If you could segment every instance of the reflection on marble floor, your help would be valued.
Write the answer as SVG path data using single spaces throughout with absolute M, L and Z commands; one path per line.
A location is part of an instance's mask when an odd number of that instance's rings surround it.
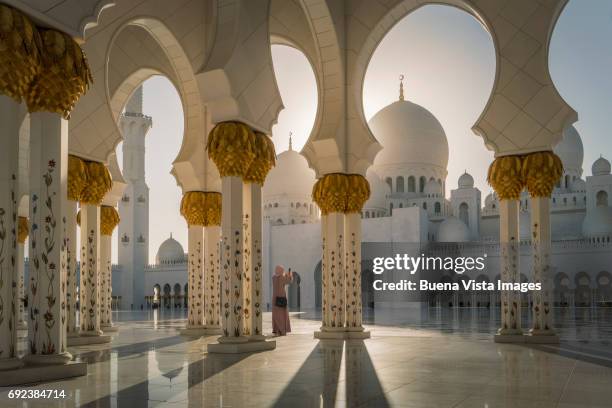
M 164 311 L 161 315 L 151 312 L 120 312 L 115 315 L 120 330 L 111 344 L 70 348 L 75 358 L 89 363 L 87 376 L 65 381 L 37 385 L 29 388 L 66 390 L 66 399 L 60 402 L 43 400 L 17 401 L 7 399 L 9 389 L 0 390 L 0 407 L 179 407 L 391 407 L 560 407 L 610 407 L 612 399 L 612 326 L 611 311 L 588 309 L 570 313 L 557 311 L 557 321 L 563 340 L 560 346 L 531 346 L 492 343 L 491 336 L 497 324 L 497 317 L 486 310 L 428 310 L 413 313 L 402 311 L 379 311 L 367 318 L 373 338 L 363 341 L 316 341 L 311 334 L 320 326 L 311 313 L 293 314 L 293 334 L 277 339 L 277 350 L 265 353 L 226 356 L 205 354 L 206 344 L 216 338 L 189 339 L 179 336 L 177 330 L 185 325 L 182 311 Z M 270 314 L 264 314 L 264 329 L 270 332 Z

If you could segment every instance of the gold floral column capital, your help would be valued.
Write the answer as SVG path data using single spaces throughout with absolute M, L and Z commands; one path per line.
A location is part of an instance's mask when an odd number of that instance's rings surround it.
M 100 231 L 101 235 L 111 236 L 115 227 L 119 224 L 120 220 L 119 214 L 115 207 L 103 205 L 101 206 L 100 219 Z
M 84 160 L 74 155 L 69 155 L 68 160 L 67 196 L 68 200 L 74 201 L 76 202 L 81 200 L 82 193 L 87 185 L 88 178 L 87 167 Z
M 271 138 L 262 132 L 254 131 L 255 136 L 254 143 L 256 155 L 243 178 L 244 182 L 256 183 L 260 185 L 263 185 L 268 172 L 275 166 L 276 158 L 275 148 Z
M 221 193 L 215 192 L 191 191 L 184 194 L 182 199 L 180 208 L 181 214 L 186 220 L 189 226 L 219 226 L 221 223 Z
M 4 94 L 19 102 L 25 97 L 32 82 L 41 69 L 40 53 L 42 46 L 41 38 L 36 28 L 26 15 L 11 7 L 0 3 L 0 94 Z
M 250 127 L 240 122 L 230 121 L 219 123 L 212 129 L 208 137 L 207 144 L 208 157 L 214 162 L 217 167 L 221 177 L 237 176 L 241 177 L 245 176 L 257 154 L 255 143 L 255 135 Z
M 501 200 L 518 200 L 522 191 L 525 186 L 522 170 L 522 164 L 523 160 L 521 156 L 517 155 L 497 157 L 489 167 L 488 172 L 487 181 L 493 188 Z
M 85 55 L 80 46 L 67 34 L 51 29 L 39 29 L 42 44 L 41 53 L 41 68 L 33 80 L 25 98 L 30 112 L 44 111 L 58 113 L 68 120 L 71 111 L 78 100 L 87 90 L 89 86 L 93 81 L 89 66 Z
M 24 244 L 29 234 L 29 225 L 28 218 L 26 217 L 19 216 L 18 219 L 18 228 L 17 239 L 20 244 Z
M 531 197 L 550 197 L 555 185 L 560 179 L 563 173 L 563 165 L 561 160 L 553 151 L 544 151 L 525 155 L 523 159 L 522 174 L 524 180 Z
M 100 205 L 106 193 L 110 191 L 112 187 L 112 178 L 110 173 L 104 164 L 99 162 L 87 161 L 86 163 L 87 177 L 87 183 L 81 194 L 80 201 L 83 204 L 87 204 Z
M 369 184 L 363 176 L 356 174 L 330 173 L 320 178 L 313 187 L 312 197 L 319 207 L 323 215 L 331 213 L 351 213 L 360 212 L 363 205 L 369 198 L 370 194 L 370 189 Z

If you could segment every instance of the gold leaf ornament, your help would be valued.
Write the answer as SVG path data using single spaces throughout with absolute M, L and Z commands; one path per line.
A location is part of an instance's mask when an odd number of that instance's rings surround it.
M 561 160 L 556 154 L 551 151 L 546 151 L 528 154 L 523 158 L 522 175 L 531 197 L 550 197 L 555 185 L 560 179 L 563 173 L 563 165 Z
M 331 213 L 351 213 L 360 212 L 364 204 L 370 196 L 370 189 L 369 184 L 363 176 L 356 174 L 330 173 L 320 178 L 315 184 L 313 188 L 312 197 L 319 207 L 324 215 Z
M 249 169 L 253 161 L 257 155 L 255 144 L 255 135 L 250 127 L 240 122 L 229 121 L 218 123 L 210 132 L 207 142 L 207 149 L 209 158 L 214 162 L 219 172 L 221 177 L 237 176 L 244 177 Z
M 68 160 L 67 196 L 68 200 L 75 201 L 80 201 L 82 193 L 87 185 L 88 179 L 87 167 L 84 160 L 74 155 L 69 155 Z
M 52 29 L 42 29 L 40 35 L 42 40 L 41 59 L 42 68 L 35 77 L 25 98 L 30 112 L 44 111 L 58 113 L 68 120 L 71 111 L 78 100 L 87 90 L 89 86 L 93 81 L 89 66 L 85 55 L 80 46 L 67 34 Z
M 186 220 L 189 226 L 218 226 L 221 222 L 221 193 L 213 192 L 192 191 L 184 194 L 182 199 L 180 208 L 181 214 Z
M 488 172 L 487 181 L 493 188 L 501 200 L 518 200 L 525 185 L 522 170 L 522 158 L 517 154 L 512 156 L 507 156 L 497 157 L 489 167 Z
M 87 183 L 82 192 L 80 202 L 83 204 L 87 204 L 100 205 L 106 193 L 110 191 L 112 187 L 112 178 L 109 171 L 103 163 L 90 161 L 86 161 L 87 179 Z
M 5 94 L 20 103 L 25 97 L 32 82 L 41 69 L 41 54 L 42 42 L 38 30 L 25 14 L 11 7 L 0 4 L 0 94 Z
M 271 138 L 262 132 L 254 131 L 254 141 L 255 155 L 256 155 L 243 178 L 244 181 L 263 185 L 268 172 L 275 166 L 276 158 L 275 148 Z
M 115 227 L 119 224 L 120 220 L 119 214 L 115 207 L 103 205 L 101 206 L 100 219 L 100 231 L 101 235 L 111 236 Z

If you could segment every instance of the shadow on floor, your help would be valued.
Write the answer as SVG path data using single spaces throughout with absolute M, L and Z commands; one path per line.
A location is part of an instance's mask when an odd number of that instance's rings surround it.
M 365 344 L 363 340 L 351 340 L 347 341 L 333 340 L 320 340 L 275 402 L 274 407 L 300 406 L 309 407 L 334 407 L 337 400 L 346 402 L 346 406 L 353 407 L 360 406 L 375 398 L 377 407 L 389 407 L 388 403 Z M 341 370 L 344 356 L 344 374 Z

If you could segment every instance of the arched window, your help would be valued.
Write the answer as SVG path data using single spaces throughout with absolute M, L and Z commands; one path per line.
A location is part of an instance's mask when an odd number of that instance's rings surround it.
M 565 188 L 569 188 L 570 186 L 570 181 L 571 179 L 569 175 L 566 175 L 565 178 Z
M 427 210 L 427 203 L 425 202 L 424 201 L 422 206 L 424 210 Z
M 290 205 L 291 205 L 291 208 L 295 207 L 294 206 L 294 204 L 292 201 Z
M 424 192 L 424 190 L 426 182 L 426 178 L 423 176 L 422 175 L 419 179 L 419 192 Z
M 295 220 L 293 218 L 291 221 L 291 224 L 295 224 Z
M 392 215 L 393 207 L 393 203 L 390 203 L 390 215 Z
M 392 181 L 391 177 L 387 177 L 385 180 L 389 187 L 391 191 L 393 191 L 392 182 Z
M 400 176 L 396 177 L 396 192 L 404 192 L 404 180 L 403 176 Z
M 403 208 L 403 203 L 400 203 L 399 206 L 399 208 Z
M 440 214 L 441 212 L 441 206 L 440 202 L 436 202 L 434 206 L 434 210 L 436 214 Z
M 278 203 L 274 203 L 274 207 L 277 208 L 278 207 Z
M 601 207 L 607 207 L 608 205 L 608 195 L 606 191 L 600 190 L 596 195 L 596 206 Z
M 409 176 L 407 180 L 407 191 L 410 192 L 415 192 L 416 187 L 415 184 L 415 177 L 413 176 Z
M 299 202 L 297 203 L 296 204 L 296 208 L 300 208 L 301 204 Z
M 370 218 L 370 213 L 371 212 L 367 211 L 365 213 L 365 218 Z
M 468 227 L 469 225 L 469 214 L 468 212 L 469 208 L 467 203 L 464 202 L 460 204 L 459 209 L 459 217 Z

